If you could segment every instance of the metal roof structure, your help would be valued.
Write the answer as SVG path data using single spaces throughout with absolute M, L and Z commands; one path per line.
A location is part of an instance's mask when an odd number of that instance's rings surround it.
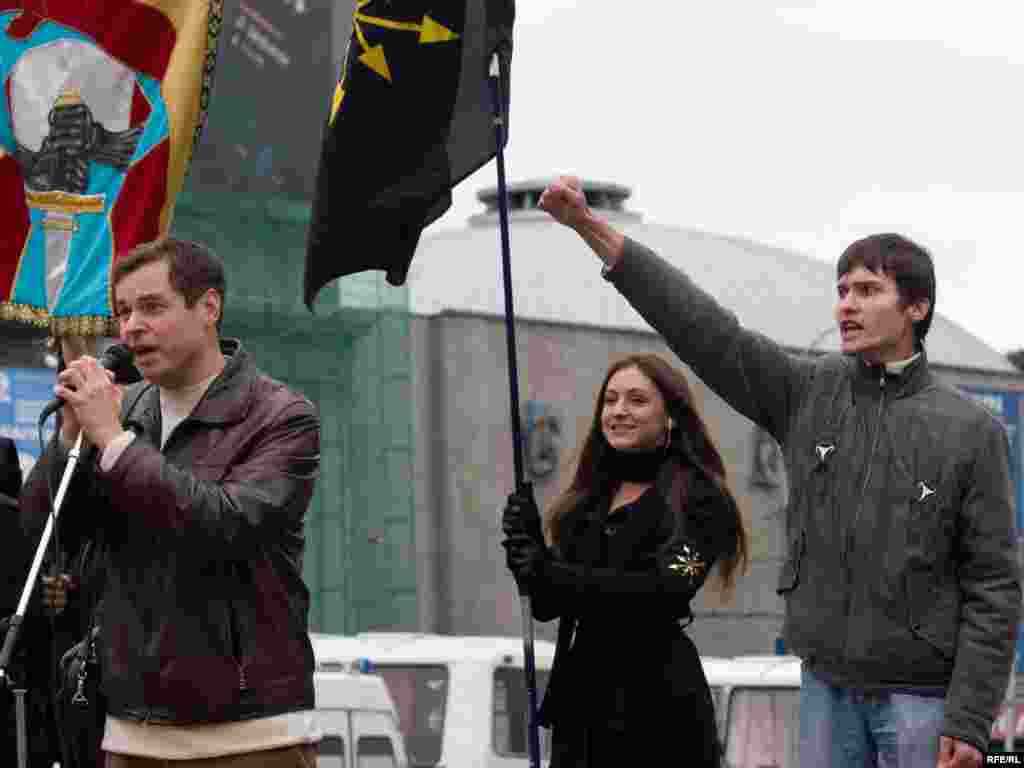
M 689 229 L 646 223 L 639 214 L 624 209 L 623 202 L 631 192 L 621 185 L 585 181 L 584 188 L 591 206 L 628 236 L 644 244 L 686 272 L 700 286 L 737 315 L 743 326 L 760 332 L 791 349 L 837 351 L 838 333 L 833 314 L 835 302 L 835 266 L 789 250 L 739 238 Z M 514 309 L 517 317 L 556 323 L 651 332 L 650 327 L 600 274 L 600 262 L 576 234 L 534 207 L 547 182 L 539 179 L 509 186 Z M 410 311 L 422 316 L 450 312 L 502 316 L 504 305 L 496 190 L 492 187 L 478 194 L 489 210 L 471 217 L 465 229 L 441 231 L 423 238 L 408 275 Z M 937 296 L 937 311 L 926 342 L 930 361 L 944 366 L 1010 374 L 1018 372 L 1005 356 L 941 314 L 942 296 Z
M 494 665 L 503 663 L 519 665 L 523 664 L 523 644 L 520 638 L 495 636 L 459 636 L 411 633 L 367 632 L 352 636 L 309 633 L 317 664 L 350 662 L 365 658 L 374 664 L 482 663 Z M 554 644 L 538 639 L 535 643 L 535 657 L 538 664 L 547 667 L 553 660 Z
M 710 686 L 752 687 L 800 687 L 801 660 L 794 656 L 749 655 L 732 657 L 702 657 L 701 661 Z

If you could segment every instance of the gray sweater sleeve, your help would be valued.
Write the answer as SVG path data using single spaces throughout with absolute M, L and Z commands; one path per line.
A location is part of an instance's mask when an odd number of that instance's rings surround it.
M 685 274 L 636 241 L 626 238 L 623 258 L 606 274 L 607 278 L 640 314 L 665 340 L 674 353 L 684 362 L 717 394 L 739 412 L 771 433 L 780 444 L 784 444 L 788 427 L 806 388 L 813 365 L 789 354 L 779 345 L 761 334 L 743 328 L 735 316 L 702 290 Z

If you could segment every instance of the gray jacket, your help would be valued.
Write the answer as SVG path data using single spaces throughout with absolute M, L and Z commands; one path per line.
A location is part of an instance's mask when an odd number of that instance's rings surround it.
M 739 412 L 769 431 L 783 448 L 791 488 L 786 513 L 787 551 L 777 587 L 785 599 L 784 637 L 788 648 L 833 684 L 861 688 L 935 689 L 946 694 L 944 734 L 986 750 L 993 718 L 1006 689 L 1021 606 L 1007 435 L 990 413 L 933 378 L 924 353 L 899 376 L 866 365 L 854 356 L 830 355 L 811 360 L 792 356 L 766 337 L 746 329 L 689 278 L 644 247 L 627 239 L 625 256 L 606 277 L 709 387 Z

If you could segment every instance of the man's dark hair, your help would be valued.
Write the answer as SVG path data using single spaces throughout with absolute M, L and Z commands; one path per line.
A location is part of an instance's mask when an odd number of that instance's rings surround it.
M 111 270 L 111 285 L 113 289 L 122 278 L 148 264 L 164 261 L 168 264 L 169 282 L 174 291 L 183 296 L 186 306 L 191 308 L 209 289 L 215 290 L 221 298 L 221 310 L 217 322 L 218 332 L 223 318 L 226 289 L 226 278 L 222 261 L 207 247 L 199 243 L 172 238 L 166 238 L 137 246 L 116 260 Z
M 837 266 L 837 280 L 860 265 L 874 273 L 887 275 L 895 281 L 904 305 L 915 303 L 926 299 L 929 303 L 929 308 L 924 318 L 914 324 L 916 340 L 922 343 L 930 328 L 935 306 L 935 277 L 932 257 L 927 250 L 902 235 L 891 233 L 870 235 L 849 245 L 840 257 Z

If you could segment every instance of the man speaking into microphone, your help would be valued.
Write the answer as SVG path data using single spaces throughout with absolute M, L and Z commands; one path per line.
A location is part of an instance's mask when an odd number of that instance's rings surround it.
M 315 744 L 320 738 L 314 715 L 313 658 L 307 627 L 309 596 L 301 576 L 304 547 L 304 520 L 319 468 L 319 421 L 311 402 L 261 373 L 238 341 L 219 338 L 226 286 L 223 265 L 206 247 L 170 238 L 138 247 L 118 260 L 111 271 L 111 290 L 122 342 L 130 349 L 143 380 L 125 389 L 91 356 L 73 360 L 58 377 L 55 394 L 65 402 L 62 428 L 27 480 L 21 501 L 28 526 L 41 529 L 50 510 L 49 488 L 58 483 L 70 449 L 82 432 L 83 451 L 58 522 L 63 535 L 88 537 L 104 554 L 106 571 L 96 617 L 101 683 L 108 707 L 102 746 L 107 768 L 202 764 L 206 768 L 305 768 L 315 763 Z

